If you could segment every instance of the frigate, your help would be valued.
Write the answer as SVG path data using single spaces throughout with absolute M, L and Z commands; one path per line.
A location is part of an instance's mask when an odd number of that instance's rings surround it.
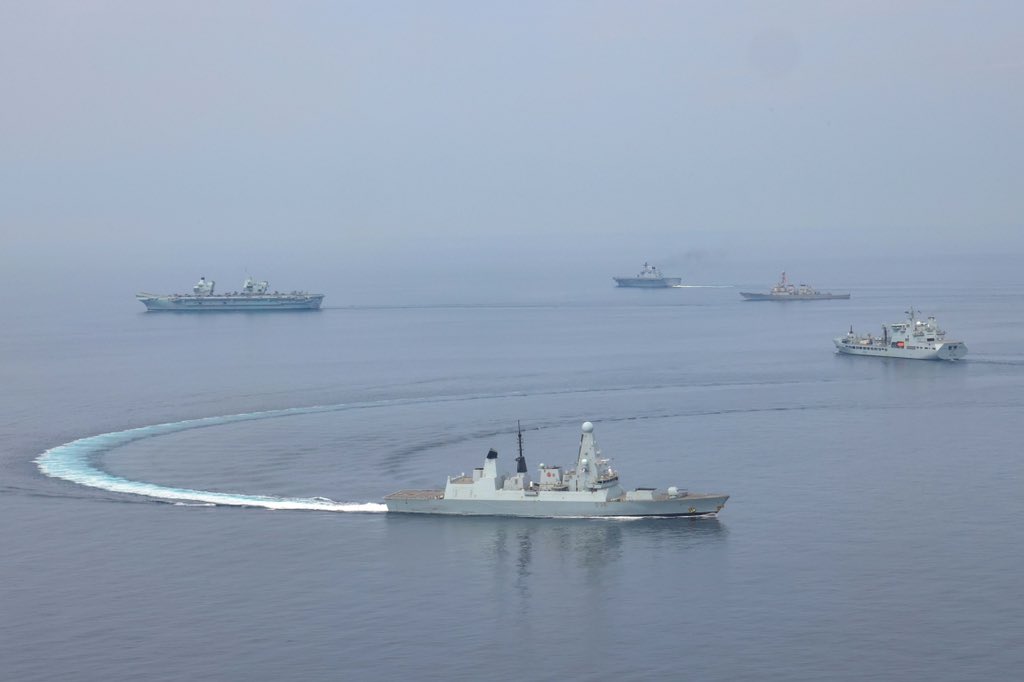
M 785 272 L 782 272 L 779 282 L 767 293 L 747 292 L 739 292 L 745 300 L 760 301 L 768 300 L 779 301 L 815 300 L 850 299 L 850 293 L 842 293 L 822 292 L 802 283 L 798 285 L 790 283 Z
M 968 351 L 966 344 L 961 341 L 946 340 L 946 332 L 939 328 L 933 315 L 925 321 L 917 318 L 917 312 L 912 308 L 907 312 L 908 318 L 903 321 L 882 326 L 882 334 L 879 338 L 871 334 L 859 335 L 854 333 L 852 325 L 847 335 L 833 338 L 838 353 L 881 357 L 930 360 L 947 360 L 954 361 L 964 358 Z
M 632 277 L 612 277 L 616 282 L 618 287 L 635 288 L 665 288 L 677 286 L 681 284 L 681 278 L 677 277 L 665 277 L 658 268 L 645 262 L 639 274 Z
M 248 311 L 291 310 L 314 310 L 320 308 L 324 295 L 301 291 L 281 292 L 276 291 L 268 292 L 268 281 L 258 281 L 251 277 L 246 277 L 240 291 L 223 294 L 215 294 L 215 281 L 201 277 L 199 281 L 193 288 L 193 294 L 177 294 L 161 295 L 142 292 L 136 294 L 137 299 L 145 305 L 148 311 Z
M 618 472 L 613 469 L 596 444 L 593 423 L 584 422 L 575 468 L 563 470 L 561 466 L 539 465 L 538 480 L 533 480 L 528 470 L 522 447 L 522 431 L 518 435 L 519 449 L 515 474 L 498 473 L 497 450 L 492 449 L 487 453 L 482 467 L 475 468 L 471 475 L 449 476 L 444 489 L 404 490 L 387 495 L 384 499 L 389 512 L 432 514 L 531 517 L 695 517 L 717 514 L 725 505 L 729 495 L 690 492 L 675 486 L 662 489 L 643 487 L 627 490 L 620 485 Z

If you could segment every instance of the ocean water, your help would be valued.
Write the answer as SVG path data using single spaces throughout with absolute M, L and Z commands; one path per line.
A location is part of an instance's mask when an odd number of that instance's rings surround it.
M 354 303 L 331 291 L 320 313 L 193 315 L 146 314 L 130 299 L 87 309 L 15 308 L 0 329 L 0 606 L 0 669 L 3 679 L 490 679 L 953 680 L 1014 677 L 1024 668 L 1024 463 L 1024 286 L 980 279 L 968 287 L 947 282 L 857 287 L 852 300 L 784 304 L 742 302 L 737 287 L 571 293 Z M 719 518 L 690 520 L 535 520 L 391 516 L 382 510 L 381 496 L 401 488 L 440 486 L 446 475 L 469 471 L 492 446 L 511 470 L 517 420 L 522 422 L 528 464 L 573 462 L 581 423 L 587 419 L 628 486 L 671 485 L 732 495 Z M 836 356 L 830 337 L 900 319 L 910 301 L 968 344 L 970 356 L 956 365 Z

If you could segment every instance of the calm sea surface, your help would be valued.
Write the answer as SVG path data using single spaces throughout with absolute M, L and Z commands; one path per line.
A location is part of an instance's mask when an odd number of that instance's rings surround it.
M 852 300 L 782 304 L 742 302 L 735 287 L 605 292 L 582 295 L 357 306 L 330 292 L 320 313 L 195 315 L 147 314 L 129 297 L 98 309 L 14 308 L 0 328 L 0 678 L 12 680 L 492 679 L 899 680 L 1007 679 L 1024 671 L 1024 418 L 1024 286 L 944 286 L 856 288 Z M 717 520 L 539 520 L 403 517 L 380 512 L 381 496 L 401 488 L 441 486 L 446 475 L 469 471 L 494 446 L 506 471 L 512 468 L 516 420 L 522 421 L 528 464 L 574 462 L 580 423 L 587 419 L 628 486 L 671 485 L 732 496 Z M 959 365 L 836 356 L 830 337 L 899 320 L 912 302 L 969 345 L 971 355 Z M 55 471 L 91 486 L 43 475 L 36 459 L 49 449 Z

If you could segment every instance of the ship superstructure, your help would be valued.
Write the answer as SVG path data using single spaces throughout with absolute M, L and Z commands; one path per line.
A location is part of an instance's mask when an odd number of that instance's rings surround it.
M 136 295 L 149 311 L 231 311 L 248 310 L 255 311 L 278 310 L 314 310 L 320 308 L 324 295 L 301 291 L 281 292 L 268 292 L 269 285 L 267 281 L 259 281 L 248 275 L 243 283 L 241 290 L 224 294 L 215 294 L 215 281 L 202 278 L 193 286 L 192 294 L 178 294 L 160 295 L 141 292 Z
M 846 336 L 834 337 L 834 343 L 839 353 L 880 357 L 892 357 L 910 359 L 937 360 L 958 360 L 967 356 L 968 348 L 964 342 L 947 340 L 945 331 L 939 328 L 933 315 L 922 321 L 917 316 L 918 311 L 912 308 L 906 312 L 909 318 L 900 322 L 882 325 L 882 336 L 875 336 L 871 334 L 861 335 L 854 333 L 852 326 Z
M 522 436 L 520 430 L 516 474 L 507 474 L 498 472 L 498 452 L 490 449 L 482 466 L 474 469 L 471 475 L 449 476 L 444 489 L 399 491 L 383 498 L 390 512 L 430 514 L 517 516 L 528 517 L 592 517 L 703 516 L 715 514 L 723 508 L 729 495 L 688 492 L 672 485 L 666 489 L 646 488 L 625 489 L 621 486 L 618 473 L 600 451 L 593 436 L 594 424 L 584 422 L 576 465 L 571 469 L 539 464 L 537 481 L 530 476 L 522 450 Z

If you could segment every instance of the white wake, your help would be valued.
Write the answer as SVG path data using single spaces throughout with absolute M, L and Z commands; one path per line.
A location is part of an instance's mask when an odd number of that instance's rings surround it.
M 296 498 L 228 493 L 171 487 L 115 476 L 97 467 L 94 463 L 99 455 L 116 447 L 138 440 L 207 426 L 301 414 L 336 411 L 347 407 L 342 405 L 287 409 L 189 420 L 155 425 L 85 437 L 47 450 L 36 458 L 37 466 L 43 474 L 82 485 L 115 492 L 137 495 L 184 504 L 244 506 L 276 510 L 300 510 L 375 513 L 387 511 L 385 504 L 371 502 L 338 502 L 325 497 Z

